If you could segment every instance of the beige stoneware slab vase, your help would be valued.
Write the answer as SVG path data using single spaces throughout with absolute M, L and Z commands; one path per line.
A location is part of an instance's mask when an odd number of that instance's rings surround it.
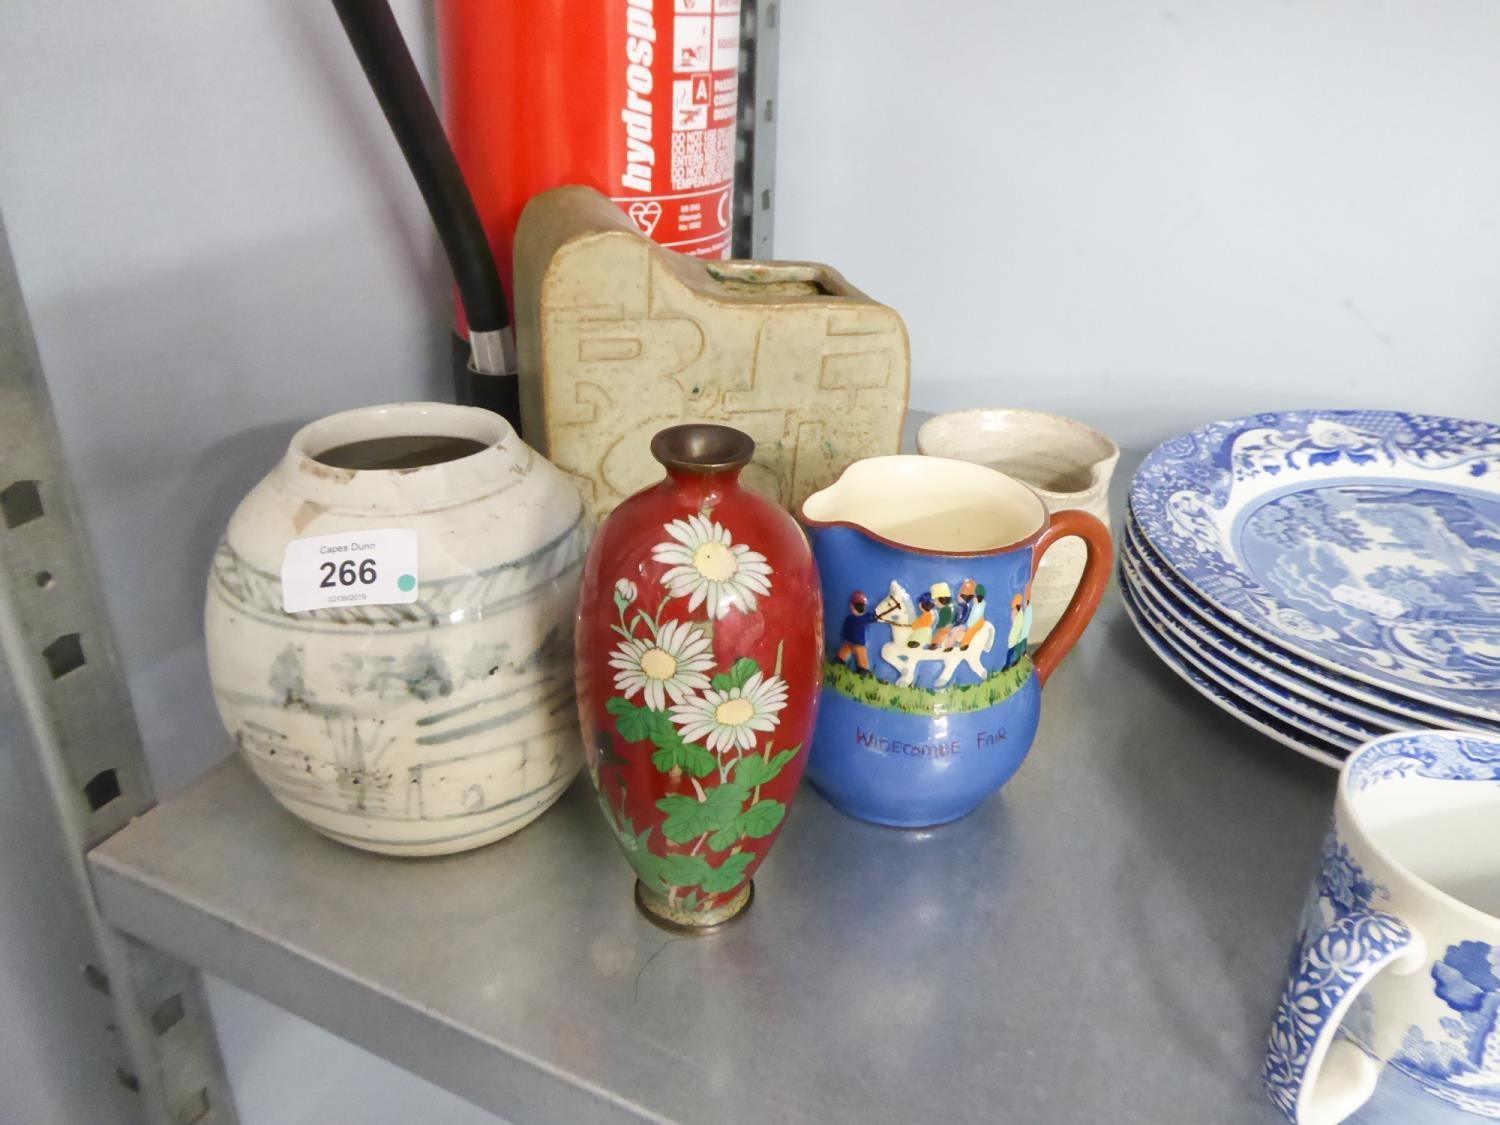
M 577 591 L 593 521 L 565 477 L 524 444 L 500 416 L 476 408 L 418 403 L 358 409 L 325 418 L 299 430 L 282 460 L 244 499 L 232 517 L 211 568 L 206 605 L 207 650 L 215 698 L 224 724 L 251 768 L 288 810 L 335 840 L 366 850 L 409 856 L 454 853 L 489 843 L 525 827 L 560 796 L 582 763 L 574 700 L 572 640 Z M 285 613 L 281 581 L 284 552 L 292 539 L 409 528 L 417 534 L 416 600 L 406 604 L 344 605 Z M 425 435 L 463 440 L 472 453 L 419 467 L 357 469 L 336 467 L 317 459 L 349 443 Z
M 743 473 L 743 482 L 788 508 L 835 480 L 846 466 L 860 458 L 898 452 L 909 393 L 910 367 L 907 332 L 899 314 L 851 287 L 835 270 L 814 263 L 710 262 L 675 253 L 650 242 L 612 202 L 590 188 L 566 187 L 544 193 L 527 204 L 516 239 L 516 300 L 524 427 L 529 441 L 572 478 L 597 516 L 608 513 L 624 498 L 662 478 L 662 468 L 649 454 L 650 437 L 667 425 L 699 421 L 729 424 L 749 434 L 756 442 L 756 460 Z
M 927 421 L 919 429 L 917 441 L 919 453 L 984 464 L 1030 485 L 1043 499 L 1051 513 L 1074 508 L 1087 512 L 1111 527 L 1107 490 L 1120 452 L 1113 440 L 1078 420 L 1044 412 L 1019 409 L 985 408 L 941 414 Z M 1060 541 L 1041 561 L 1032 588 L 1033 642 L 1047 637 L 1066 607 L 1081 577 L 1086 557 L 1085 545 L 1076 538 Z

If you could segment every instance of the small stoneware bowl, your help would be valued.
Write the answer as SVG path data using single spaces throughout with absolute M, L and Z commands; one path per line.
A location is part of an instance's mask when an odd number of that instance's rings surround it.
M 1072 509 L 1085 511 L 1111 527 L 1107 490 L 1120 453 L 1116 444 L 1101 432 L 1077 420 L 1040 411 L 1002 408 L 980 408 L 937 415 L 921 425 L 917 437 L 918 453 L 982 464 L 1022 481 L 1040 494 L 1051 513 Z M 1039 641 L 1048 635 L 1067 606 L 1083 572 L 1086 552 L 1080 539 L 1062 541 L 1042 560 L 1031 595 L 1034 618 L 1031 637 Z

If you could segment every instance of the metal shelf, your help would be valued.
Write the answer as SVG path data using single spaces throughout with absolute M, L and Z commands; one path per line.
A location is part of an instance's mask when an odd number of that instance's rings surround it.
M 806 786 L 757 884 L 757 902 L 744 919 L 712 939 L 669 938 L 635 913 L 629 869 L 616 852 L 582 778 L 545 817 L 512 839 L 468 855 L 434 860 L 389 860 L 328 842 L 281 810 L 238 760 L 230 759 L 93 850 L 89 862 L 105 917 L 124 931 L 307 1018 L 517 1124 L 619 1121 L 808 1122 L 1278 1123 L 1258 1084 L 1259 1057 L 1296 919 L 1329 811 L 1335 774 L 1231 723 L 1162 667 L 1133 633 L 1112 592 L 1097 623 L 1048 685 L 1042 730 L 1031 757 L 1005 791 L 963 821 L 928 833 L 881 829 L 841 816 Z

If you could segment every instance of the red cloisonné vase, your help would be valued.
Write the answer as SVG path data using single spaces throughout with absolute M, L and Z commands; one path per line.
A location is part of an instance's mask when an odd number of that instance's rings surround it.
M 636 901 L 649 917 L 668 928 L 704 932 L 731 920 L 751 902 L 753 877 L 780 830 L 803 773 L 821 682 L 822 608 L 815 564 L 803 533 L 788 512 L 740 485 L 739 472 L 751 459 L 755 443 L 743 432 L 721 425 L 689 424 L 666 428 L 652 440 L 652 453 L 668 470 L 665 480 L 628 498 L 607 518 L 586 558 L 576 635 L 578 697 L 588 768 L 607 822 L 637 876 Z

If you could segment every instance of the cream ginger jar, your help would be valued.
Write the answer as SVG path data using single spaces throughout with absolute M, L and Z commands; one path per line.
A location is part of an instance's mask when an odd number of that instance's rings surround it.
M 581 765 L 572 670 L 572 636 L 579 578 L 593 523 L 574 487 L 495 414 L 470 407 L 415 402 L 353 410 L 315 421 L 295 434 L 283 459 L 236 509 L 213 562 L 206 602 L 207 651 L 217 707 L 241 754 L 282 805 L 328 837 L 359 848 L 396 855 L 437 855 L 478 847 L 518 831 L 556 802 Z

